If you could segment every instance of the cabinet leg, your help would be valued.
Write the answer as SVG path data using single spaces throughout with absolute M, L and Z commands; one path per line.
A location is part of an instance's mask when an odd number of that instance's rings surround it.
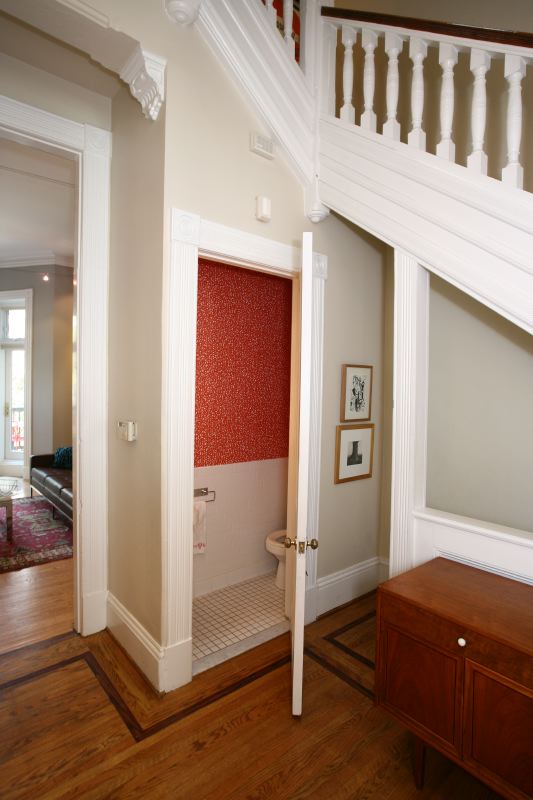
M 413 770 L 415 785 L 418 790 L 422 789 L 424 785 L 426 747 L 423 741 L 419 738 L 415 736 L 414 739 L 414 763 Z

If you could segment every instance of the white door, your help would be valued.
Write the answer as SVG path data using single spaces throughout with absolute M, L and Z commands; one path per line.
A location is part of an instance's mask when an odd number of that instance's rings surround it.
M 300 298 L 299 309 L 293 307 L 293 321 L 299 316 L 300 325 L 292 326 L 298 328 L 299 336 L 295 339 L 293 334 L 293 345 L 299 341 L 299 404 L 292 403 L 291 415 L 298 416 L 298 424 L 291 418 L 291 427 L 297 440 L 294 444 L 293 452 L 297 457 L 292 488 L 296 501 L 293 514 L 288 514 L 288 535 L 286 540 L 287 550 L 286 610 L 291 622 L 292 646 L 292 714 L 300 717 L 302 710 L 303 661 L 306 573 L 307 529 L 309 464 L 309 445 L 311 393 L 312 280 L 312 233 L 304 233 L 302 245 L 302 265 L 299 292 Z M 293 395 L 296 381 L 292 380 L 291 393 Z M 296 365 L 293 358 L 293 370 Z

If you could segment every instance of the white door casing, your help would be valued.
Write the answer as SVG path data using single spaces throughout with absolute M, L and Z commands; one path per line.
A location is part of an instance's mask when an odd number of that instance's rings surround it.
M 192 543 L 196 330 L 197 284 L 198 258 L 202 257 L 289 277 L 300 274 L 301 254 L 299 249 L 206 220 L 185 211 L 172 209 L 170 262 L 165 266 L 163 284 L 163 315 L 162 454 L 162 649 L 158 689 L 168 691 L 188 682 L 192 679 Z M 311 535 L 317 536 L 321 423 L 323 318 L 324 282 L 327 276 L 327 258 L 313 253 L 312 308 L 313 321 L 311 378 L 313 401 L 311 407 L 309 514 L 308 527 Z M 316 558 L 310 557 L 308 565 L 308 591 L 316 584 Z
M 75 314 L 77 321 L 77 339 L 75 347 L 76 378 L 74 456 L 73 476 L 76 514 L 74 526 L 75 588 L 74 628 L 85 636 L 106 628 L 107 562 L 107 408 L 107 362 L 109 241 L 109 214 L 111 135 L 108 131 L 67 119 L 0 95 L 0 130 L 2 134 L 27 144 L 52 148 L 62 155 L 78 160 L 80 174 L 77 269 L 78 288 Z

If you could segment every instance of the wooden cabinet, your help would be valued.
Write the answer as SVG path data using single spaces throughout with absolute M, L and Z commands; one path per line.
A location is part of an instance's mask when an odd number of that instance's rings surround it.
M 505 797 L 520 800 L 533 797 L 533 587 L 444 559 L 439 558 L 386 582 L 378 591 L 378 624 L 376 682 L 376 697 L 378 702 L 425 743 L 434 747 L 488 784 Z

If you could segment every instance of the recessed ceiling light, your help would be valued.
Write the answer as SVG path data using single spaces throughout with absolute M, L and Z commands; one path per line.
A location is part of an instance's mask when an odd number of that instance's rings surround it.
M 44 274 L 42 279 L 44 280 L 42 281 L 48 282 L 49 280 L 49 276 L 48 274 Z

